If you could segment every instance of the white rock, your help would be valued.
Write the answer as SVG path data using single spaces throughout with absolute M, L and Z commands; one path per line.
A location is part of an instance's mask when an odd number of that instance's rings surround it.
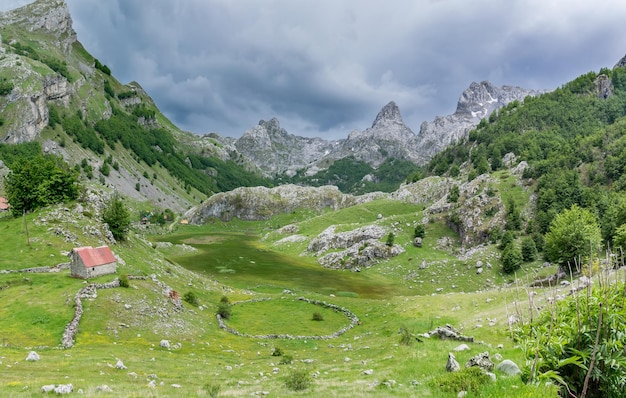
M 177 384 L 172 384 L 171 387 L 174 388 L 181 388 L 181 385 Z
M 41 391 L 42 393 L 46 393 L 54 391 L 55 387 L 55 385 L 44 385 L 43 387 L 42 385 Z
M 462 344 L 453 349 L 457 352 L 468 350 L 470 350 L 470 347 L 466 344 Z
M 98 386 L 97 385 L 96 390 L 102 392 L 106 392 L 110 393 L 114 391 L 107 385 L 101 385 L 103 386 Z
M 167 348 L 165 349 L 170 349 L 170 344 L 169 340 L 166 340 L 164 339 L 160 341 L 160 347 Z
M 127 369 L 127 368 L 122 361 L 118 359 L 118 360 L 115 366 L 116 369 L 124 370 Z
M 373 369 L 366 369 L 368 370 L 364 370 L 362 373 L 365 375 L 372 375 L 374 373 Z
M 69 394 L 73 392 L 73 386 L 72 384 L 68 384 L 64 385 L 65 384 L 60 384 L 54 388 L 54 392 L 57 394 Z
M 347 357 L 345 357 L 344 360 L 344 362 L 350 362 L 351 360 L 351 358 Z
M 26 361 L 38 361 L 40 360 L 40 356 L 34 351 L 30 351 L 26 359 Z
M 155 388 L 156 386 L 156 380 L 152 379 L 154 380 L 150 380 L 149 384 L 148 382 L 148 387 Z

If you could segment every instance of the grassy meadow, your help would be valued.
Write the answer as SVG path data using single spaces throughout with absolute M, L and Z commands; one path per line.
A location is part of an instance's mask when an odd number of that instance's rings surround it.
M 65 326 L 73 317 L 73 297 L 86 282 L 69 277 L 69 271 L 38 274 L 0 273 L 0 396 L 15 397 L 40 396 L 42 385 L 70 383 L 89 397 L 104 394 L 97 389 L 107 384 L 116 396 L 143 397 L 237 397 L 265 394 L 269 396 L 338 397 L 456 397 L 459 389 L 445 372 L 446 357 L 462 342 L 432 338 L 401 345 L 399 330 L 406 329 L 416 336 L 448 323 L 475 340 L 470 350 L 454 353 L 461 366 L 472 356 L 485 350 L 524 365 L 522 353 L 511 338 L 506 319 L 526 293 L 500 274 L 496 249 L 489 246 L 467 255 L 457 245 L 442 250 L 437 243 L 444 236 L 458 242 L 458 236 L 437 219 L 427 225 L 423 248 L 411 246 L 414 223 L 422 219 L 422 207 L 390 201 L 376 201 L 339 211 L 320 214 L 298 212 L 259 222 L 215 222 L 202 226 L 176 226 L 172 232 L 149 236 L 136 232 L 126 241 L 111 247 L 124 260 L 117 272 L 148 277 L 144 280 L 131 280 L 129 288 L 98 290 L 97 297 L 83 300 L 84 312 L 73 349 L 60 349 L 60 340 Z M 395 242 L 404 246 L 405 253 L 358 272 L 329 270 L 320 266 L 306 250 L 307 241 L 284 243 L 278 229 L 292 223 L 308 241 L 333 224 L 338 231 L 348 231 L 375 222 L 395 232 Z M 67 260 L 62 255 L 74 246 L 53 232 L 54 217 L 42 210 L 27 217 L 31 246 L 27 245 L 23 219 L 0 217 L 0 270 L 24 269 L 30 266 L 51 266 Z M 261 339 L 235 336 L 219 328 L 214 314 L 223 295 L 233 304 L 226 325 L 246 334 L 328 335 L 351 323 L 343 313 L 297 300 L 300 296 L 345 307 L 357 316 L 361 323 L 335 339 Z M 555 397 L 555 387 L 525 385 L 520 378 L 498 375 L 497 381 L 470 389 L 466 397 Z M 152 276 L 181 294 L 192 292 L 197 298 L 197 306 L 183 301 L 183 311 L 178 311 Z M 76 235 L 80 245 L 98 243 L 96 238 L 82 234 L 82 224 L 90 222 L 89 215 L 77 215 L 76 223 L 65 227 Z M 307 389 L 295 392 L 285 384 L 302 371 L 310 383 Z M 528 263 L 520 276 L 550 272 Z M 475 262 L 489 262 L 494 266 L 477 276 Z M 37 363 L 24 361 L 32 349 L 42 357 Z M 115 279 L 113 274 L 92 280 L 101 283 Z M 169 349 L 160 346 L 161 339 L 170 341 Z M 114 368 L 119 359 L 128 369 Z M 155 242 L 171 242 L 173 246 L 159 245 Z M 313 320 L 316 312 L 323 320 Z

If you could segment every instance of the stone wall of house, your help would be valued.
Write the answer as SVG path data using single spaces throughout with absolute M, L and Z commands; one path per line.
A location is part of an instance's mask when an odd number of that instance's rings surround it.
M 105 264 L 90 268 L 86 268 L 87 276 L 89 278 L 96 277 L 101 275 L 112 274 L 116 272 L 116 263 L 108 263 L 110 264 Z

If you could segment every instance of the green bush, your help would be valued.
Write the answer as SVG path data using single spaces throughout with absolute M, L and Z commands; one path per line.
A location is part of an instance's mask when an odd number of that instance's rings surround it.
M 537 259 L 537 249 L 534 240 L 530 237 L 523 237 L 521 244 L 521 252 L 523 261 L 528 262 L 533 261 Z
M 415 226 L 414 233 L 414 237 L 417 238 L 424 238 L 425 234 L 425 229 L 423 224 L 419 223 Z
M 291 364 L 293 361 L 293 356 L 292 356 L 288 354 L 284 354 L 286 355 L 282 355 L 281 359 L 279 363 L 279 364 L 283 365 L 287 364 Z
M 451 203 L 456 203 L 458 200 L 460 196 L 460 190 L 458 186 L 459 185 L 454 185 L 450 190 L 448 194 L 448 202 Z
M 313 321 L 323 321 L 324 319 L 323 315 L 322 314 L 318 312 L 314 312 L 312 318 Z
M 312 382 L 312 378 L 306 370 L 297 369 L 291 371 L 285 378 L 285 385 L 289 390 L 296 391 L 302 391 L 307 389 L 311 386 Z
M 623 347 L 626 346 L 626 335 L 623 328 L 626 317 L 626 296 L 624 282 L 610 284 L 602 284 L 591 291 L 572 295 L 539 314 L 532 322 L 519 326 L 515 332 L 515 337 L 523 349 L 529 364 L 523 371 L 524 381 L 536 383 L 557 382 L 562 388 L 562 396 L 586 396 L 590 398 L 608 397 L 615 398 L 624 396 L 624 391 L 626 376 L 626 354 Z
M 199 300 L 195 293 L 191 291 L 189 291 L 185 293 L 183 297 L 183 300 L 191 305 L 196 306 L 200 305 L 199 304 Z
M 503 251 L 510 245 L 514 243 L 515 239 L 515 237 L 514 233 L 510 231 L 506 231 L 502 236 L 500 244 L 498 248 Z
M 523 261 L 522 253 L 513 243 L 504 250 L 501 259 L 503 267 L 503 271 L 508 274 L 512 274 L 513 273 L 520 268 Z
M 102 216 L 103 222 L 107 223 L 110 230 L 116 240 L 125 240 L 130 226 L 130 215 L 120 196 L 116 194 L 105 208 Z
M 120 274 L 119 279 L 119 283 L 121 288 L 122 287 L 126 288 L 130 287 L 128 275 L 126 274 Z
M 221 318 L 225 319 L 229 319 L 231 315 L 231 305 L 228 303 L 220 302 L 218 305 L 217 314 L 221 316 Z
M 219 384 L 216 384 L 206 383 L 203 388 L 207 393 L 209 397 L 214 398 L 218 397 L 221 387 Z
M 478 390 L 481 386 L 490 382 L 490 377 L 484 373 L 480 368 L 473 366 L 475 367 L 464 368 L 459 371 L 446 373 L 434 379 L 433 382 L 434 386 L 448 392 L 468 391 L 469 392 Z
M 272 351 L 271 356 L 276 356 L 274 357 L 282 356 L 283 354 L 283 352 L 281 348 L 279 347 L 274 347 L 274 349 Z
M 393 232 L 390 232 L 387 237 L 386 241 L 386 245 L 389 247 L 392 247 L 394 244 L 395 238 L 395 234 L 394 236 Z

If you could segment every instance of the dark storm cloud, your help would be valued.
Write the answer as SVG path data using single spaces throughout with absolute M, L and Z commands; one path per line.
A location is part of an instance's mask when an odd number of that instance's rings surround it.
M 137 81 L 146 89 L 163 112 L 182 128 L 198 133 L 214 132 L 236 137 L 262 120 L 277 116 L 283 127 L 293 134 L 334 138 L 345 137 L 353 129 L 362 130 L 369 126 L 382 106 L 393 99 L 399 105 L 406 123 L 416 132 L 423 121 L 454 111 L 459 94 L 473 81 L 489 80 L 498 85 L 506 84 L 538 89 L 552 89 L 588 71 L 611 66 L 626 53 L 622 38 L 626 36 L 626 4 L 620 0 L 588 1 L 500 0 L 391 0 L 386 2 L 370 0 L 262 0 L 150 0 L 67 0 L 79 39 L 91 53 L 112 69 L 115 76 L 123 82 Z M 25 1 L 1 0 L 2 10 Z

